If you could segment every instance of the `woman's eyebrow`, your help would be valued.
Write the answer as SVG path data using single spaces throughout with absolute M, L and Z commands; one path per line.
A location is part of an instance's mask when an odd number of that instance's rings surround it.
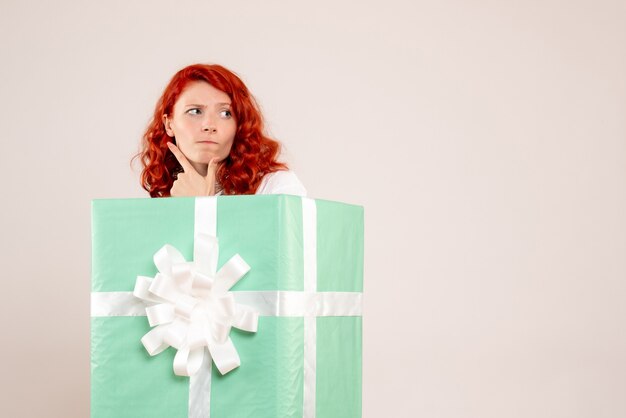
M 191 104 L 186 104 L 185 107 L 199 107 L 203 108 L 208 106 L 207 105 L 190 103 Z M 215 107 L 220 106 L 229 106 L 232 104 L 228 102 L 222 102 L 220 103 L 216 103 Z

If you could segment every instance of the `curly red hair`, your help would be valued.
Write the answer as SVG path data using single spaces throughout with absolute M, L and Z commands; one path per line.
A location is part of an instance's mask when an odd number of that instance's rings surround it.
M 171 115 L 176 101 L 189 83 L 196 81 L 204 81 L 227 94 L 232 102 L 232 111 L 238 126 L 230 153 L 216 173 L 216 177 L 222 188 L 224 194 L 254 194 L 266 174 L 288 168 L 285 164 L 276 160 L 281 147 L 277 141 L 263 135 L 263 119 L 255 100 L 239 77 L 221 65 L 195 64 L 184 68 L 175 74 L 158 101 L 152 118 L 143 137 L 141 150 L 135 157 L 140 159 L 143 169 L 141 175 L 141 185 L 153 197 L 168 197 L 177 173 L 182 172 L 182 168 L 166 144 L 172 139 L 167 135 L 162 121 L 163 115 Z

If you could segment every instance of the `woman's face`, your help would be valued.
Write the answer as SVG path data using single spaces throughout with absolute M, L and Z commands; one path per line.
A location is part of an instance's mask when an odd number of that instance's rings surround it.
M 216 157 L 221 161 L 229 155 L 234 139 L 237 128 L 237 124 L 231 110 L 231 100 L 227 94 L 203 81 L 196 81 L 190 83 L 183 91 L 175 104 L 171 115 L 163 115 L 163 121 L 166 132 L 170 137 L 174 137 L 179 148 L 198 172 L 205 173 L 210 160 Z

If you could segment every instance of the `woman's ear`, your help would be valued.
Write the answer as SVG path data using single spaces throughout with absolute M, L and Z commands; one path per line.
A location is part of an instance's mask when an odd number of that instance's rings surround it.
M 171 121 L 165 113 L 162 117 L 163 124 L 167 135 L 170 137 L 174 137 L 174 133 L 171 127 Z

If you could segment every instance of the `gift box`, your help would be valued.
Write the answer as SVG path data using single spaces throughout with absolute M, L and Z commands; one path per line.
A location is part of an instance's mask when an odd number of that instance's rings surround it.
M 344 418 L 361 417 L 361 303 L 363 272 L 363 207 L 334 202 L 282 195 L 94 200 L 92 208 L 91 418 L 207 418 L 273 418 L 294 417 Z

